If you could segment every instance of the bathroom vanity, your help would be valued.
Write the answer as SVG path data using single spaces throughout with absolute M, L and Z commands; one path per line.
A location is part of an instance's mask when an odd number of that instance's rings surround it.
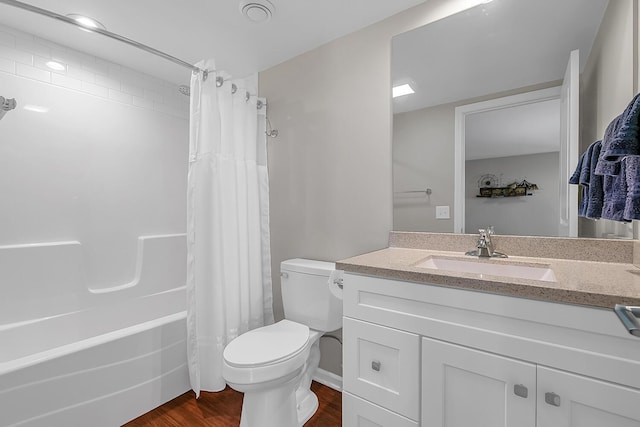
M 343 426 L 406 426 L 459 427 L 473 425 L 520 427 L 607 426 L 640 426 L 640 338 L 630 335 L 613 311 L 613 304 L 640 305 L 640 269 L 633 264 L 637 242 L 499 236 L 498 247 L 511 256 L 505 260 L 465 258 L 463 250 L 474 243 L 474 236 L 421 233 L 392 233 L 389 248 L 341 261 L 336 268 L 344 270 L 344 323 Z M 474 270 L 474 266 L 459 263 L 497 264 L 497 270 Z M 453 261 L 442 268 L 434 267 L 433 259 Z M 547 276 L 530 278 L 529 269 L 538 269 Z M 464 271 L 452 271 L 453 266 L 462 265 Z M 503 266 L 516 266 L 513 271 Z

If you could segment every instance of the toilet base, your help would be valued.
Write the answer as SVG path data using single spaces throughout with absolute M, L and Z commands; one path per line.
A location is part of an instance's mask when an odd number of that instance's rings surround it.
M 244 391 L 240 427 L 290 427 L 299 426 L 298 421 L 298 415 L 296 409 L 296 395 L 295 391 L 298 384 L 298 379 L 296 375 L 285 383 L 274 388 L 252 391 Z
M 319 406 L 318 398 L 312 391 L 307 389 L 305 393 L 300 393 L 301 390 L 299 389 L 296 394 L 298 426 L 301 427 L 314 415 L 317 410 Z
M 272 382 L 253 384 L 236 384 L 228 382 L 229 386 L 236 390 L 244 393 L 240 427 L 301 427 L 312 417 L 319 407 L 318 398 L 310 389 L 313 376 L 318 366 L 320 358 L 319 341 L 321 333 L 313 330 L 310 335 L 310 346 L 308 356 L 305 364 L 285 377 Z

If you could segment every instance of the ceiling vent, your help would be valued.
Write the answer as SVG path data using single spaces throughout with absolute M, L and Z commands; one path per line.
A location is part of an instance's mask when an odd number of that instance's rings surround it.
M 267 22 L 271 19 L 274 9 L 274 5 L 270 2 L 266 0 L 261 0 L 257 1 L 244 1 L 240 3 L 240 9 L 243 15 L 252 22 L 257 23 L 262 23 Z

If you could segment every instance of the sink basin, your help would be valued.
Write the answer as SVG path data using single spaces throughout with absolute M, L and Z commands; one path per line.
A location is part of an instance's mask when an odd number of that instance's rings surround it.
M 547 266 L 533 266 L 528 264 L 524 264 L 508 262 L 489 262 L 481 260 L 469 260 L 432 256 L 414 265 L 414 267 L 435 270 L 440 270 L 454 272 L 460 272 L 494 276 L 535 280 L 553 282 L 557 281 L 552 269 Z

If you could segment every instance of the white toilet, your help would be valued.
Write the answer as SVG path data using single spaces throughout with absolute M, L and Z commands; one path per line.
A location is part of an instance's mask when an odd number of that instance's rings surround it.
M 285 319 L 277 323 L 252 330 L 236 338 L 226 346 L 223 356 L 223 376 L 231 388 L 244 393 L 240 427 L 299 427 L 308 421 L 318 408 L 318 399 L 309 388 L 320 359 L 319 339 L 323 333 L 342 328 L 342 294 L 340 272 L 336 271 L 334 263 L 302 259 L 292 259 L 281 262 L 281 285 Z

